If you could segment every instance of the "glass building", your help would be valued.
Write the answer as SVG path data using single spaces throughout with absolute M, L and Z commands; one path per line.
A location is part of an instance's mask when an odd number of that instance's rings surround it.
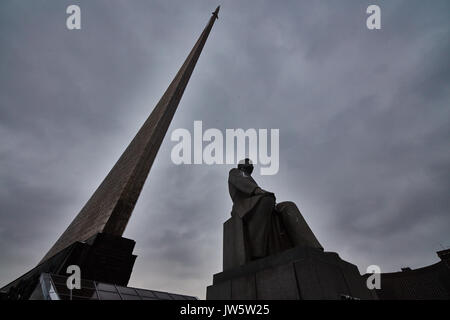
M 68 277 L 46 273 L 42 273 L 40 277 L 37 285 L 30 297 L 30 300 L 198 300 L 197 297 L 152 290 L 127 287 L 110 284 L 89 280 L 81 279 L 81 288 L 72 290 L 68 289 L 67 282 Z

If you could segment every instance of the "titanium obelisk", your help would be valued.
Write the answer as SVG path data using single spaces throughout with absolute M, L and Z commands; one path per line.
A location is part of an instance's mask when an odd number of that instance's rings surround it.
M 161 144 L 170 124 L 185 89 L 210 32 L 216 19 L 218 18 L 219 6 L 213 13 L 207 25 L 180 69 L 164 94 L 152 112 L 129 145 L 106 177 L 72 222 L 41 261 L 41 263 L 77 241 L 84 241 L 98 233 L 105 233 L 121 237 L 124 231 Z

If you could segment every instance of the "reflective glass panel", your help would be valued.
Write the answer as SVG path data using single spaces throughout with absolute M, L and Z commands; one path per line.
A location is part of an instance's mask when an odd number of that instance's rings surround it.
M 117 286 L 118 291 L 122 294 L 135 295 L 137 295 L 137 293 L 135 289 L 133 288 Z
M 123 300 L 141 300 L 141 298 L 139 296 L 135 295 L 133 295 L 121 294 Z
M 137 289 L 137 292 L 138 290 L 140 296 L 145 297 L 152 298 L 156 298 L 156 297 L 153 293 L 153 292 L 149 290 Z
M 100 301 L 101 300 L 121 300 L 121 299 L 118 293 L 111 292 L 107 291 L 101 291 L 99 290 L 98 292 Z
M 168 293 L 163 292 L 153 291 L 153 292 L 156 296 L 157 298 L 165 300 L 172 300 L 172 299 Z
M 102 283 L 98 283 L 97 281 L 97 289 L 100 290 L 106 291 L 117 292 L 117 291 L 114 285 Z

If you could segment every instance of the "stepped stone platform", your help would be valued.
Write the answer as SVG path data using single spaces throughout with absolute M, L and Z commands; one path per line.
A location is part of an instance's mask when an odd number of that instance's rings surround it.
M 214 275 L 213 284 L 207 288 L 207 300 L 228 300 L 233 299 L 256 300 L 315 300 L 366 299 L 376 299 L 376 295 L 368 289 L 356 266 L 341 259 L 338 254 L 331 252 L 323 252 L 315 248 L 297 247 L 285 251 L 279 254 L 250 262 Z
M 341 259 L 337 253 L 331 252 L 323 252 L 322 250 L 308 247 L 297 247 L 286 250 L 278 254 L 254 261 L 250 261 L 244 238 L 244 230 L 241 219 L 233 216 L 224 223 L 223 254 L 223 272 L 215 274 L 213 278 L 213 285 L 207 287 L 206 300 L 221 300 L 240 299 L 249 300 L 266 299 L 271 300 L 284 299 L 288 300 L 307 299 L 311 300 L 336 299 L 377 299 L 377 294 L 366 287 L 366 282 L 355 265 Z

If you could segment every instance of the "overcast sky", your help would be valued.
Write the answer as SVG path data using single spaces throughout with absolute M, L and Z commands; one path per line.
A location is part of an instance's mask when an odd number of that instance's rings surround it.
M 170 1 L 128 0 L 50 1 L 1 0 L 0 8 L 0 286 L 8 283 L 36 265 L 79 211 L 106 175 L 151 111 L 181 65 L 217 5 L 221 4 L 220 18 L 215 24 L 153 166 L 124 235 L 136 241 L 135 252 L 138 256 L 129 285 L 205 297 L 206 287 L 222 266 L 222 223 L 229 218 L 232 204 L 227 191 L 227 176 L 231 165 L 174 165 L 170 158 L 171 148 L 170 133 L 177 128 L 193 129 L 193 120 L 202 120 L 204 128 L 280 129 L 280 169 L 277 175 L 261 177 L 256 169 L 255 178 L 262 188 L 275 192 L 278 201 L 289 200 L 295 201 L 326 251 L 335 251 L 344 259 L 357 265 L 363 274 L 370 264 L 378 264 L 384 272 L 398 271 L 405 266 L 416 268 L 435 263 L 440 245 L 450 245 L 450 41 L 450 0 L 333 1 L 329 0 L 277 1 Z M 382 30 L 370 32 L 366 27 L 366 9 L 371 3 L 380 5 L 382 12 Z M 66 6 L 80 4 L 82 29 L 74 32 L 66 29 Z

